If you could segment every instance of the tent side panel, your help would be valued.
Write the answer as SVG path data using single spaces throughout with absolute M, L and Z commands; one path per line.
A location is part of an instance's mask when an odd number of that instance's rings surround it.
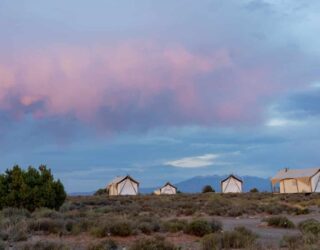
M 136 195 L 138 190 L 138 185 L 130 180 L 131 179 L 125 179 L 120 183 L 118 184 L 119 194 L 122 195 Z
M 109 187 L 109 195 L 117 195 L 116 185 L 115 184 L 111 184 Z
M 312 189 L 313 192 L 320 192 L 320 172 L 318 173 L 312 177 L 311 181 Z
M 295 179 L 287 179 L 283 180 L 283 181 L 285 193 L 297 193 L 298 191 L 297 180 Z
M 161 193 L 164 194 L 176 194 L 176 189 L 172 187 L 169 185 L 166 186 L 162 188 L 161 189 Z
M 230 178 L 227 182 L 225 186 L 224 191 L 226 193 L 240 193 L 242 188 L 241 189 L 242 184 L 241 182 L 233 178 Z
M 311 188 L 309 178 L 306 178 L 302 179 L 297 179 L 298 187 L 298 192 L 307 193 L 312 192 L 312 186 Z
M 229 182 L 231 180 L 228 179 L 222 183 L 222 191 L 221 189 L 222 193 L 225 193 Z

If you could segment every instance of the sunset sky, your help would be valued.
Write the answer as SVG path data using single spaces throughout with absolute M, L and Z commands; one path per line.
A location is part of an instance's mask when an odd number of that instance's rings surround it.
M 50 0 L 0 0 L 0 172 L 17 164 L 24 167 L 45 164 L 52 169 L 54 175 L 62 180 L 68 192 L 93 191 L 103 186 L 115 176 L 129 174 L 141 182 L 141 187 L 153 187 L 168 181 L 175 183 L 197 175 L 233 174 L 269 177 L 283 167 L 300 168 L 320 166 L 320 0 L 201 0 L 141 0 L 137 1 L 121 0 Z

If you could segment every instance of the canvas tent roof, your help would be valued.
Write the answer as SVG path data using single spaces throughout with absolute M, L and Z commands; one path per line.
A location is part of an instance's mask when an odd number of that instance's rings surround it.
M 272 183 L 275 183 L 283 179 L 305 178 L 309 178 L 313 176 L 318 172 L 320 171 L 320 168 L 309 168 L 305 169 L 283 169 L 278 172 L 273 178 L 271 178 Z
M 225 182 L 227 180 L 232 177 L 233 178 L 241 182 L 242 184 L 243 182 L 240 178 L 235 176 L 235 175 L 232 174 L 230 175 L 226 178 L 221 181 L 221 183 Z
M 166 183 L 166 184 L 162 186 L 162 188 L 168 185 L 176 189 L 178 188 L 176 187 L 169 182 Z
M 140 183 L 138 182 L 131 177 L 132 176 L 126 175 L 128 176 L 119 176 L 115 178 L 109 183 L 108 182 L 108 186 L 113 184 L 117 184 L 121 182 L 123 180 L 127 178 L 130 178 L 132 181 L 137 183 L 138 184 Z

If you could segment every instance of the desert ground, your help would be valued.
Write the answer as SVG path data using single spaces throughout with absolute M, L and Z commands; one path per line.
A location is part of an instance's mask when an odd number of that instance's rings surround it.
M 90 250 L 107 249 L 180 249 L 184 250 L 191 249 L 207 250 L 212 249 L 320 249 L 320 194 L 288 194 L 284 195 L 265 193 L 226 194 L 210 193 L 204 194 L 182 194 L 162 196 L 146 195 L 119 197 L 111 197 L 106 195 L 69 197 L 59 211 L 47 209 L 38 209 L 32 212 L 22 209 L 6 208 L 1 211 L 0 236 L 2 249 L 86 249 Z

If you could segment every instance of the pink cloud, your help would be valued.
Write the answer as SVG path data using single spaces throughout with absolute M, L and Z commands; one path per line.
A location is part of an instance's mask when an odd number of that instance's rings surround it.
M 64 46 L 43 50 L 22 52 L 12 60 L 1 59 L 0 64 L 0 108 L 12 112 L 31 112 L 37 118 L 72 114 L 80 120 L 91 122 L 102 120 L 104 125 L 112 128 L 116 126 L 129 127 L 133 124 L 145 123 L 154 126 L 161 124 L 169 124 L 173 125 L 183 123 L 210 124 L 217 122 L 229 122 L 254 119 L 255 114 L 250 112 L 257 103 L 260 98 L 270 95 L 274 90 L 274 84 L 265 84 L 268 79 L 268 70 L 263 68 L 251 69 L 242 69 L 233 62 L 228 51 L 223 49 L 217 50 L 207 55 L 192 52 L 180 46 L 167 47 L 141 41 L 123 43 L 115 45 L 98 46 L 91 48 Z M 13 104 L 12 99 L 17 100 L 19 105 Z

